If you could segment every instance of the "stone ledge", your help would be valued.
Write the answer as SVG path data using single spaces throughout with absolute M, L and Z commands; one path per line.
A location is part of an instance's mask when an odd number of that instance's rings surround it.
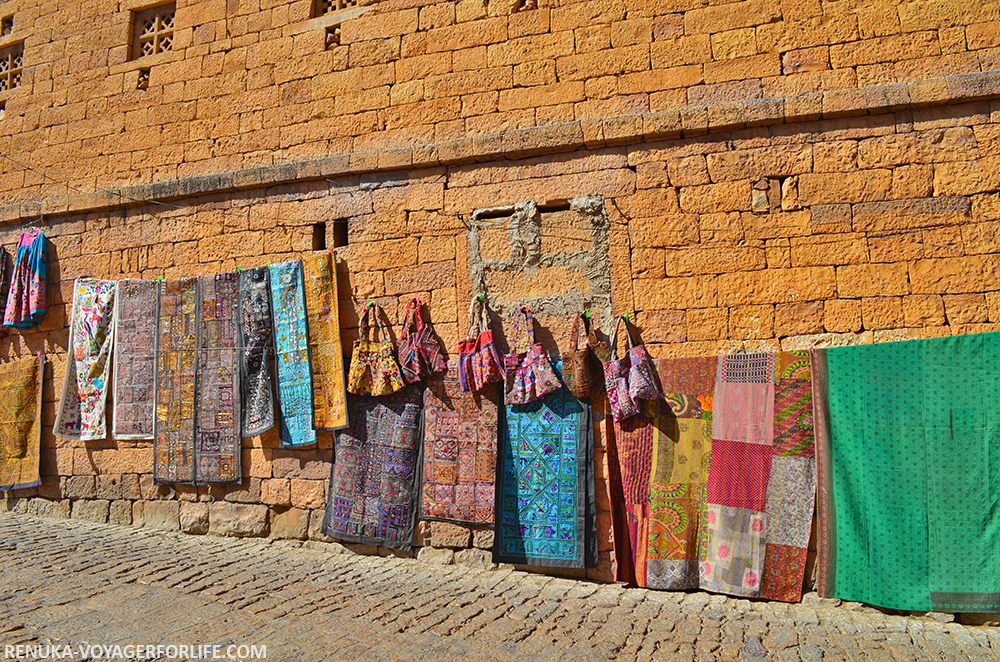
M 960 103 L 1000 97 L 1000 70 L 955 75 L 910 82 L 687 107 L 641 114 L 591 119 L 520 129 L 417 146 L 337 154 L 323 158 L 107 190 L 34 200 L 0 206 L 0 225 L 45 216 L 76 214 L 131 207 L 228 191 L 265 187 L 353 174 L 524 158 L 538 155 L 631 144 L 729 131 L 750 127 L 892 112 L 907 109 Z

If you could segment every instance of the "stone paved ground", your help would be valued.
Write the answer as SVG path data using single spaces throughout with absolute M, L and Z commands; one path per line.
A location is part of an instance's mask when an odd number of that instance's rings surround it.
M 666 593 L 592 584 L 506 570 L 490 571 L 457 566 L 437 566 L 409 559 L 330 554 L 331 546 L 188 536 L 137 529 L 5 514 L 0 519 L 0 646 L 22 644 L 152 644 L 167 643 L 267 645 L 267 660 L 351 660 L 355 662 L 427 660 L 749 660 L 765 658 L 786 661 L 1000 660 L 1000 629 L 889 615 L 858 605 L 833 606 L 813 597 L 801 605 L 757 603 L 704 593 Z

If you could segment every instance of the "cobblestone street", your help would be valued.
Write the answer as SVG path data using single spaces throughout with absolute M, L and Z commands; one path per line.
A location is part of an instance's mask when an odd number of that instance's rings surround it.
M 459 566 L 437 566 L 410 559 L 329 553 L 334 546 L 177 535 L 148 530 L 6 514 L 0 518 L 0 646 L 12 645 L 151 644 L 224 644 L 266 646 L 268 660 L 595 660 L 749 660 L 765 658 L 784 661 L 893 660 L 1000 660 L 1000 629 L 889 615 L 857 605 L 832 606 L 809 595 L 803 605 L 756 603 L 703 593 L 655 592 L 551 578 L 510 570 L 487 571 Z

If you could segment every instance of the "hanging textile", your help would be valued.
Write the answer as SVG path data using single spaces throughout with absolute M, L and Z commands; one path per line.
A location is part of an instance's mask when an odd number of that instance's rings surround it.
M 199 285 L 200 302 L 198 308 L 200 316 L 196 392 L 195 450 L 197 483 L 237 483 L 241 481 L 240 399 L 238 329 L 238 290 L 236 273 L 225 273 L 201 277 Z
M 11 269 L 8 265 L 9 254 L 6 248 L 0 246 L 0 310 L 6 311 L 6 307 L 10 286 Z M 0 325 L 0 339 L 9 336 L 9 329 L 5 326 Z
M 414 384 L 386 396 L 350 395 L 348 400 L 350 428 L 336 434 L 336 445 L 323 528 L 325 534 L 341 540 L 410 550 L 416 513 L 416 474 L 421 446 L 420 389 Z
M 424 444 L 420 517 L 424 520 L 443 520 L 493 526 L 497 444 L 497 387 L 488 384 L 481 392 L 473 393 L 463 391 L 460 383 L 458 361 L 448 361 L 446 372 L 429 378 L 424 397 Z
M 303 260 L 306 308 L 308 316 L 309 344 L 313 370 L 314 428 L 331 430 L 344 429 L 347 425 L 346 393 L 343 362 L 343 350 L 341 342 L 337 286 L 332 253 L 328 251 L 310 255 Z
M 47 274 L 46 241 L 44 233 L 39 230 L 30 230 L 22 234 L 18 245 L 7 299 L 3 325 L 21 329 L 28 329 L 37 326 L 46 312 L 46 284 Z
M 593 465 L 593 429 L 590 405 L 574 397 L 567 388 L 562 387 L 539 400 L 523 405 L 507 405 L 503 407 L 505 420 L 500 426 L 504 433 L 498 451 L 496 537 L 493 555 L 494 562 L 563 567 L 596 567 L 596 514 Z M 556 373 L 561 372 L 561 362 L 553 362 Z
M 817 445 L 819 476 L 818 586 L 820 595 L 860 601 L 888 608 L 918 611 L 1000 613 L 1000 523 L 996 508 L 1000 494 L 1000 334 L 988 333 L 884 344 L 814 350 Z
M 5 394 L 0 400 L 0 491 L 5 491 L 40 486 L 40 462 L 42 384 L 45 356 L 41 354 L 14 360 L 0 364 L 0 393 Z
M 154 371 L 156 360 L 157 309 L 157 283 L 152 281 L 130 279 L 118 281 L 115 294 L 113 402 L 112 434 L 115 439 L 153 439 L 155 418 Z
M 644 587 L 675 590 L 699 588 L 737 595 L 787 601 L 800 601 L 812 515 L 815 484 L 809 362 L 802 353 L 770 353 L 657 361 L 657 369 L 666 404 L 647 402 L 642 415 L 615 423 L 615 441 L 621 470 L 626 516 L 636 584 Z
M 239 278 L 239 291 L 240 373 L 242 412 L 242 434 L 247 437 L 258 435 L 272 428 L 274 424 L 274 411 L 270 367 L 270 342 L 272 335 L 272 315 L 270 295 L 269 270 L 266 266 L 241 271 Z
M 198 280 L 194 278 L 182 278 L 174 281 L 163 281 L 159 287 L 159 330 L 157 348 L 156 406 L 156 436 L 154 444 L 154 478 L 156 483 L 189 483 L 195 481 L 194 448 L 196 359 L 198 347 Z
M 306 446 L 316 443 L 316 433 L 313 427 L 313 408 L 312 371 L 305 306 L 303 272 L 301 259 L 270 265 L 270 281 L 274 331 L 280 419 L 280 447 L 285 448 Z
M 75 280 L 68 341 L 68 355 L 64 372 L 64 379 L 53 431 L 54 435 L 65 439 L 85 440 L 104 439 L 106 435 L 105 409 L 108 386 L 108 371 L 114 332 L 115 281 L 83 278 Z

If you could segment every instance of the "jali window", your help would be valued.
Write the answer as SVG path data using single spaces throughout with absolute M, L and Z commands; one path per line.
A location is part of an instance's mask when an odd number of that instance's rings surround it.
M 23 43 L 19 43 L 0 50 L 0 91 L 6 91 L 14 88 L 20 85 L 22 76 L 23 58 Z
M 134 13 L 132 55 L 133 59 L 165 52 L 171 51 L 174 34 L 174 22 L 176 10 L 176 5 L 172 3 Z
M 359 0 L 314 0 L 314 16 L 323 16 L 341 10 L 359 6 Z

